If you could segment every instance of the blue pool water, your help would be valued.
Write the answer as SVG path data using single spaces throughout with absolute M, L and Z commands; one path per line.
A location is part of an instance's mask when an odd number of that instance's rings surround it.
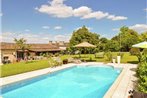
M 121 72 L 121 69 L 115 69 L 111 67 L 106 66 L 104 67 L 100 67 L 88 66 L 86 67 L 77 66 L 70 68 L 66 69 L 50 74 L 45 75 L 19 82 L 4 86 L 0 89 L 2 89 L 2 96 L 5 98 L 103 98 L 103 97 L 106 92 L 110 87 Z

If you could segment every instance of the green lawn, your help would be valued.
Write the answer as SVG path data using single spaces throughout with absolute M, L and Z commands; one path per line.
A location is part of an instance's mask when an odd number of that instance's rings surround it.
M 51 59 L 47 59 L 49 60 L 32 61 L 28 62 L 22 62 L 11 64 L 7 64 L 0 66 L 1 70 L 1 77 L 5 77 L 8 76 L 22 73 L 31 71 L 40 69 L 47 68 L 52 66 L 54 65 L 50 65 L 49 62 L 50 60 L 52 63 Z M 106 58 L 107 57 L 101 58 L 95 58 L 95 55 L 93 54 L 84 54 L 86 55 L 81 55 L 81 58 L 79 59 L 90 60 L 98 62 L 109 62 L 111 61 L 107 61 Z M 137 63 L 138 61 L 136 56 L 132 56 L 128 53 L 126 52 L 123 57 L 121 63 Z M 61 56 L 62 61 L 63 59 L 67 59 L 71 57 L 78 58 L 79 58 L 79 55 L 65 55 Z M 115 56 L 118 54 L 115 52 L 114 51 L 113 56 Z
M 133 63 L 138 63 L 138 60 L 136 56 L 129 55 L 131 54 L 128 52 L 124 52 L 124 55 L 122 59 L 121 58 L 121 63 L 132 63 L 135 64 Z M 81 59 L 85 60 L 89 60 L 92 59 L 92 61 L 101 62 L 109 62 L 111 61 L 107 61 L 107 59 L 105 55 L 104 58 L 95 58 L 95 55 L 93 54 L 82 54 L 80 58 Z M 63 59 L 67 59 L 71 57 L 75 58 L 79 58 L 79 55 L 64 55 L 60 57 Z M 112 55 L 114 57 L 116 57 L 118 52 L 113 52 Z
M 41 60 L 39 61 L 32 61 L 25 63 L 27 62 L 22 62 L 11 64 L 6 64 L 1 66 L 1 77 L 3 77 L 17 74 L 31 71 L 40 69 L 49 67 L 52 65 L 49 65 L 48 60 Z

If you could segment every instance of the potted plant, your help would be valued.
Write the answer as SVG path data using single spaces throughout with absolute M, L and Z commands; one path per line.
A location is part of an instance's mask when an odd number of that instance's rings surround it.
M 116 57 L 112 57 L 112 63 L 115 64 L 116 62 Z
M 63 62 L 63 64 L 67 64 L 68 63 L 68 59 L 64 59 Z
M 120 64 L 122 57 L 123 59 L 124 53 L 119 52 L 117 55 L 117 63 Z
M 120 51 L 117 55 L 117 63 L 120 64 L 121 59 L 121 55 Z

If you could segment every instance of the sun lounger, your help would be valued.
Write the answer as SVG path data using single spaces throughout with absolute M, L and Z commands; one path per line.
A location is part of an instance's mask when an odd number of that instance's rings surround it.
M 74 63 L 78 64 L 82 62 L 81 61 L 80 59 L 69 58 L 68 61 L 68 63 Z

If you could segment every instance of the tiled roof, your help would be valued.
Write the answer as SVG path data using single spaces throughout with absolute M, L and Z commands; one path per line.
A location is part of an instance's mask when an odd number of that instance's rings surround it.
M 51 44 L 29 44 L 30 46 L 29 50 L 34 51 L 59 51 L 60 50 L 59 47 Z M 9 43 L 1 42 L 1 49 L 16 49 L 17 45 L 14 43 Z

